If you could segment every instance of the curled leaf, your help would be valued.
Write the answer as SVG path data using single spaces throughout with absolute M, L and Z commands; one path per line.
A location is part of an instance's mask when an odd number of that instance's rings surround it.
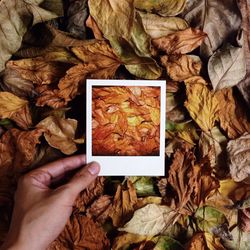
M 165 52 L 168 54 L 185 54 L 190 52 L 201 45 L 204 40 L 207 34 L 200 30 L 191 28 L 189 28 L 182 31 L 178 31 L 174 33 L 160 38 L 154 39 L 152 41 L 153 44 L 156 48 Z

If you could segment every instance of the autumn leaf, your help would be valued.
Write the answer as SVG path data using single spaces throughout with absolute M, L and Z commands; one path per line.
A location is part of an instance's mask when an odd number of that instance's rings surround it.
M 147 12 L 151 12 L 156 13 L 162 16 L 175 16 L 181 13 L 183 10 L 185 6 L 186 2 L 186 0 L 166 0 L 168 1 L 160 0 L 154 1 L 150 0 L 146 2 L 142 0 L 135 0 L 135 7 L 138 9 L 144 10 Z
M 246 133 L 240 137 L 234 140 L 229 141 L 227 147 L 227 152 L 229 164 L 230 172 L 231 175 L 233 180 L 239 182 L 249 178 L 250 174 L 250 164 L 249 160 L 250 152 L 250 135 Z
M 29 2 L 21 0 L 19 1 L 12 1 L 2 0 L 0 4 L 0 10 L 1 8 L 0 17 L 0 29 L 1 43 L 0 50 L 1 48 L 0 67 L 0 72 L 5 68 L 5 64 L 16 51 L 21 47 L 22 39 L 27 30 L 33 25 L 38 24 L 36 23 L 44 22 L 57 17 L 58 16 L 54 13 L 46 10 L 38 6 L 43 2 L 43 0 L 29 1 Z
M 125 232 L 136 234 L 148 236 L 154 236 L 160 233 L 167 227 L 174 222 L 175 218 L 176 220 L 177 213 L 170 208 L 166 206 L 164 206 L 153 204 L 149 204 L 144 207 L 135 211 L 133 216 L 131 220 L 124 225 L 124 227 L 118 229 L 121 231 L 127 231 Z M 147 216 L 146 217 L 143 215 L 147 214 Z
M 151 177 L 141 176 L 143 177 L 136 176 L 132 176 L 128 178 L 133 184 L 136 190 L 137 195 L 142 196 L 146 196 L 153 195 L 155 194 L 154 185 L 154 181 Z
M 246 111 L 240 105 L 240 103 L 236 98 L 234 94 L 232 89 L 224 89 L 219 91 L 218 90 L 215 94 L 215 98 L 219 104 L 218 120 L 219 118 L 220 125 L 230 139 L 235 139 L 247 132 L 250 132 L 250 125 Z
M 48 116 L 48 117 L 41 121 L 36 125 L 37 128 L 41 128 L 45 130 L 44 135 L 45 138 L 49 145 L 58 149 L 65 154 L 69 155 L 70 154 L 74 153 L 77 149 L 75 139 L 75 134 L 77 126 L 77 121 L 73 119 L 66 119 L 50 116 Z
M 161 17 L 155 14 L 140 12 L 138 12 L 142 20 L 143 25 L 146 32 L 153 39 L 154 39 L 169 35 L 181 30 L 184 30 L 188 28 L 188 24 L 185 20 L 178 17 Z
M 195 0 L 193 1 L 189 1 L 182 15 L 185 20 L 194 27 L 203 30 L 208 36 L 205 40 L 201 47 L 201 55 L 207 58 L 213 54 L 221 45 L 235 33 L 237 32 L 240 26 L 241 20 L 240 12 L 237 5 L 236 1 L 232 0 Z
M 30 104 L 25 100 L 20 98 L 11 93 L 7 92 L 0 92 L 0 118 L 5 119 L 3 118 L 8 118 L 16 122 L 18 126 L 19 126 L 24 129 L 28 129 L 32 124 L 31 116 L 28 104 Z
M 207 86 L 202 84 L 196 83 L 189 83 L 189 79 L 185 81 L 186 87 L 187 101 L 185 102 L 185 106 L 189 112 L 190 115 L 193 119 L 204 132 L 208 132 L 213 128 L 215 123 L 218 119 L 218 110 L 219 104 L 221 100 L 215 98 L 213 93 L 209 90 Z
M 175 81 L 181 82 L 193 76 L 198 76 L 200 73 L 201 68 L 202 64 L 200 58 L 196 56 L 190 55 L 172 55 L 168 56 L 165 56 L 161 57 L 161 61 L 164 66 L 165 66 L 168 74 L 171 79 Z
M 80 248 L 97 250 L 104 249 L 108 250 L 110 245 L 109 241 L 104 231 L 101 226 L 97 225 L 93 220 L 85 216 L 79 215 L 73 215 L 68 222 L 64 230 L 55 241 L 51 243 L 47 250 L 64 250 L 73 248 L 74 249 L 78 249 Z
M 156 243 L 156 244 L 153 249 L 154 250 L 163 250 L 167 249 L 172 250 L 184 250 L 184 247 L 176 240 L 168 236 L 157 236 L 152 239 L 152 242 Z
M 216 90 L 224 88 L 228 88 L 236 85 L 242 80 L 243 80 L 246 74 L 246 66 L 244 48 L 239 46 L 240 47 L 236 47 L 229 44 L 216 51 L 210 58 L 208 64 L 208 71 L 211 82 L 213 86 L 214 90 Z M 243 35 L 241 40 L 241 44 L 243 41 Z
M 132 183 L 128 180 L 126 183 L 126 186 L 119 185 L 117 188 L 114 198 L 111 211 L 110 212 L 110 216 L 112 220 L 115 227 L 117 227 L 121 225 L 131 217 L 134 211 L 134 207 L 137 202 L 137 198 L 136 191 Z
M 167 54 L 184 54 L 188 53 L 192 51 L 201 45 L 204 40 L 206 36 L 206 33 L 202 32 L 201 30 L 190 28 L 189 28 L 182 31 L 178 31 L 174 33 L 160 38 L 154 39 L 152 41 L 153 45 L 158 49 L 163 51 Z
M 90 28 L 92 31 L 94 35 L 95 39 L 101 40 L 105 39 L 103 37 L 103 35 L 94 19 L 93 19 L 91 15 L 90 14 L 86 21 L 86 26 Z
M 145 79 L 156 79 L 160 77 L 161 73 L 161 69 L 157 64 L 155 60 L 151 58 L 150 42 L 150 38 L 146 33 L 139 17 L 135 12 L 132 0 L 115 1 L 111 5 L 109 0 L 101 1 L 102 0 L 97 1 L 91 0 L 89 3 L 90 13 L 103 33 L 104 37 L 108 39 L 112 47 L 129 72 L 134 75 Z M 105 9 L 105 14 L 103 15 L 101 10 Z

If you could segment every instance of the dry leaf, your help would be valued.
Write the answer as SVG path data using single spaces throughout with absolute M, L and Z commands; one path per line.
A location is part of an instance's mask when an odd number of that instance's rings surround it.
M 228 88 L 236 85 L 242 80 L 243 80 L 246 74 L 246 68 L 244 48 L 240 47 L 236 47 L 228 44 L 217 51 L 210 57 L 208 64 L 208 71 L 211 82 L 214 90 L 216 90 L 224 88 Z M 243 36 L 242 38 L 241 40 L 243 40 Z
M 150 0 L 146 1 L 140 0 L 135 0 L 135 7 L 138 9 L 144 10 L 148 12 L 151 12 L 156 13 L 163 16 L 175 16 L 181 13 L 183 10 L 185 6 L 186 2 L 186 0 Z
M 181 82 L 193 76 L 199 76 L 202 64 L 202 63 L 199 57 L 198 56 L 190 55 L 171 55 L 169 56 L 165 56 L 161 57 L 161 61 L 162 63 L 166 68 L 168 74 L 171 79 L 175 81 Z
M 227 146 L 227 152 L 229 163 L 230 173 L 232 177 L 233 180 L 238 182 L 242 181 L 250 176 L 250 134 L 245 134 L 241 136 L 241 137 L 234 140 L 229 141 L 228 145 Z
M 233 89 L 224 89 L 219 91 L 218 90 L 215 94 L 216 101 L 220 103 L 219 104 L 218 109 L 219 107 L 218 117 L 220 124 L 220 125 L 230 139 L 235 139 L 247 132 L 250 132 L 250 123 L 248 120 L 248 116 L 246 112 L 239 102 L 237 100 L 233 93 Z
M 194 1 L 189 1 L 182 15 L 185 20 L 192 26 L 203 30 L 208 36 L 204 42 L 201 47 L 201 55 L 207 58 L 213 54 L 221 45 L 235 33 L 237 32 L 240 26 L 241 20 L 240 12 L 238 8 L 235 0 L 192 0 Z
M 93 19 L 91 15 L 90 14 L 86 21 L 86 26 L 90 28 L 90 30 L 91 28 L 94 35 L 95 39 L 101 40 L 105 39 L 103 37 L 103 35 L 94 19 Z
M 22 0 L 16 1 L 18 0 L 11 1 L 5 0 L 1 0 L 0 5 L 1 12 L 0 13 L 0 31 L 1 41 L 0 72 L 5 68 L 5 64 L 16 51 L 21 47 L 22 39 L 27 30 L 32 26 L 40 22 L 44 22 L 57 17 L 56 14 L 48 11 L 38 6 L 44 1 L 42 0 L 30 0 L 29 2 Z
M 190 82 L 187 80 L 186 82 L 185 80 L 186 88 L 187 100 L 185 103 L 185 105 L 188 110 L 190 115 L 193 119 L 199 126 L 204 132 L 208 132 L 214 127 L 214 123 L 218 120 L 218 107 L 221 100 L 215 98 L 213 93 L 209 90 L 207 86 L 203 84 Z
M 157 39 L 153 39 L 152 42 L 153 44 L 156 48 L 165 52 L 168 54 L 184 54 L 188 53 L 192 51 L 201 45 L 204 40 L 206 36 L 206 33 L 202 32 L 201 30 L 190 28 L 189 28 L 182 31 L 178 31 L 172 34 Z
M 106 250 L 110 249 L 110 244 L 104 231 L 101 226 L 97 225 L 93 220 L 87 217 L 77 214 L 79 215 L 73 215 L 68 222 L 64 230 L 55 241 L 51 243 L 47 250 L 60 250 L 77 249 Z
M 178 17 L 161 17 L 157 15 L 148 13 L 140 12 L 138 12 L 142 20 L 143 25 L 146 32 L 153 39 L 154 39 L 169 35 L 178 31 L 187 29 L 188 28 L 188 24 L 185 20 Z
M 0 92 L 0 118 L 5 119 L 3 118 L 8 118 L 16 122 L 18 126 L 24 129 L 28 129 L 32 124 L 31 116 L 28 104 L 29 104 L 28 101 L 22 99 L 8 92 Z
M 136 191 L 132 183 L 128 180 L 125 188 L 121 185 L 118 186 L 114 197 L 112 208 L 110 212 L 110 216 L 113 222 L 113 225 L 116 227 L 123 225 L 124 222 L 131 218 L 134 211 L 134 206 L 135 206 L 137 202 L 137 198 Z
M 108 219 L 112 206 L 112 197 L 107 195 L 102 195 L 92 203 L 90 207 L 88 208 L 86 212 L 88 217 L 90 217 L 94 219 L 96 221 L 101 224 L 104 224 L 107 219 Z
M 87 209 L 85 208 L 90 205 L 95 199 L 103 194 L 104 190 L 104 186 L 105 178 L 103 177 L 99 177 L 89 185 L 86 189 L 81 192 L 76 200 L 74 205 L 74 209 L 78 212 L 83 212 Z
M 240 229 L 244 232 L 250 233 L 250 208 L 245 208 L 247 209 L 240 210 L 239 213 L 239 222 L 240 226 L 239 224 Z
M 146 206 L 135 211 L 133 216 L 131 220 L 124 225 L 124 227 L 118 229 L 121 231 L 125 231 L 129 233 L 142 235 L 147 236 L 154 236 L 160 233 L 170 225 L 173 223 L 176 218 L 177 214 L 177 213 L 170 208 L 166 206 L 164 206 L 153 204 L 148 204 Z
M 45 130 L 44 135 L 46 140 L 49 144 L 51 146 L 58 149 L 65 154 L 69 155 L 73 153 L 77 150 L 75 139 L 75 134 L 77 126 L 77 121 L 73 119 L 67 119 L 51 116 L 49 116 L 43 120 L 36 125 L 37 128 L 41 128 Z

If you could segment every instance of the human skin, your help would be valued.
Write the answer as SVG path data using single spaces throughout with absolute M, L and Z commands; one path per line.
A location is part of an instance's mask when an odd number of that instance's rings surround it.
M 79 155 L 66 158 L 47 164 L 28 173 L 20 178 L 15 196 L 15 202 L 10 229 L 1 250 L 13 249 L 18 250 L 25 250 L 29 249 L 44 250 L 48 247 L 50 243 L 54 241 L 64 228 L 72 212 L 74 202 L 80 192 L 86 188 L 97 176 L 100 170 L 99 164 L 95 162 L 89 164 L 82 168 L 81 167 L 86 163 L 86 159 L 85 155 Z M 51 184 L 63 178 L 68 172 L 77 168 L 81 168 L 72 178 L 69 182 L 54 189 L 50 188 Z

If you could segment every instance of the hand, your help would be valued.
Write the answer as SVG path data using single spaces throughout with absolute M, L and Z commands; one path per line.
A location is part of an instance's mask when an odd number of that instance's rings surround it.
M 79 155 L 66 158 L 46 165 L 32 171 L 20 178 L 17 189 L 15 199 L 15 204 L 10 229 L 5 242 L 1 249 L 12 249 L 25 250 L 30 249 L 45 250 L 52 241 L 56 239 L 63 229 L 72 212 L 72 208 L 75 200 L 80 192 L 88 186 L 97 176 L 100 169 L 99 164 L 95 163 L 92 163 L 78 171 L 69 182 L 53 190 L 50 187 L 51 183 L 60 179 L 69 171 L 77 168 L 85 164 L 86 160 L 85 155 Z

